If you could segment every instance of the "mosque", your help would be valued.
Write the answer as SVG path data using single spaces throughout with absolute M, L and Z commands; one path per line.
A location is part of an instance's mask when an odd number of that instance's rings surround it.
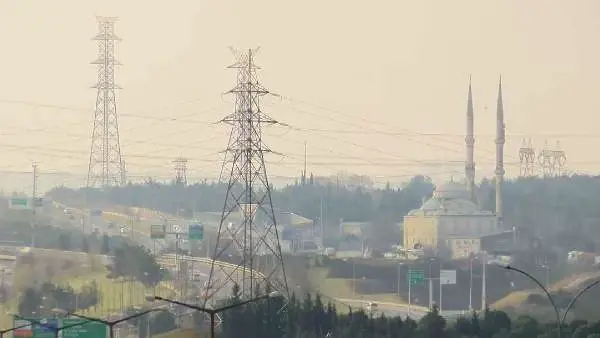
M 503 232 L 502 219 L 502 185 L 504 177 L 503 154 L 505 135 L 501 80 L 500 79 L 497 106 L 496 155 L 496 168 L 495 172 L 496 190 L 496 208 L 495 213 L 486 210 L 482 210 L 479 206 L 476 192 L 475 177 L 473 120 L 474 120 L 471 84 L 469 83 L 467 111 L 467 123 L 465 172 L 466 184 L 451 181 L 436 187 L 432 197 L 423 203 L 420 208 L 410 211 L 404 218 L 404 247 L 408 249 L 420 249 L 433 251 L 435 255 L 457 259 L 465 259 L 482 251 L 482 238 Z

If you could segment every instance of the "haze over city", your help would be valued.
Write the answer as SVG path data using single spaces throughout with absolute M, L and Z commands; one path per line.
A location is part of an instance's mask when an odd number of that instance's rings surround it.
M 600 146 L 597 89 L 600 76 L 600 1 L 519 0 L 243 1 L 120 1 L 0 1 L 0 75 L 0 317 L 0 337 L 29 338 L 199 338 L 398 338 L 435 338 L 600 337 L 600 193 L 600 163 L 594 150 Z
M 600 28 L 597 16 L 600 5 L 594 1 L 563 2 L 559 1 L 418 1 L 380 1 L 375 4 L 341 1 L 286 3 L 270 1 L 178 1 L 176 5 L 159 2 L 118 1 L 86 2 L 66 0 L 59 4 L 39 1 L 3 2 L 0 14 L 4 47 L 0 102 L 0 149 L 3 153 L 4 188 L 29 190 L 29 176 L 7 173 L 30 171 L 32 161 L 39 163 L 43 190 L 57 184 L 83 185 L 87 171 L 95 94 L 96 69 L 90 62 L 96 58 L 97 46 L 91 39 L 97 32 L 96 15 L 120 17 L 114 31 L 122 40 L 116 48 L 116 58 L 124 64 L 115 71 L 117 84 L 124 88 L 117 93 L 121 149 L 129 177 L 134 181 L 149 176 L 162 180 L 173 178 L 173 157 L 188 157 L 190 179 L 217 179 L 229 131 L 227 126 L 212 124 L 233 110 L 233 98 L 221 95 L 235 85 L 235 71 L 225 69 L 235 60 L 228 46 L 243 49 L 261 47 L 256 57 L 262 84 L 278 96 L 265 97 L 263 111 L 288 126 L 270 126 L 265 132 L 265 142 L 280 155 L 268 156 L 268 171 L 275 182 L 290 182 L 302 171 L 306 141 L 308 171 L 322 176 L 344 172 L 373 176 L 376 183 L 401 183 L 414 174 L 426 174 L 439 181 L 461 176 L 464 164 L 465 115 L 468 80 L 471 75 L 475 110 L 475 155 L 478 179 L 493 176 L 494 113 L 498 79 L 501 74 L 503 81 L 507 142 L 505 148 L 507 177 L 518 175 L 518 150 L 524 137 L 531 138 L 537 150 L 547 141 L 553 147 L 558 140 L 567 157 L 567 172 L 596 173 L 600 167 L 589 152 L 599 141 L 596 131 L 598 102 L 595 97 L 599 50 L 594 41 Z M 47 173 L 64 172 L 74 174 L 69 180 Z

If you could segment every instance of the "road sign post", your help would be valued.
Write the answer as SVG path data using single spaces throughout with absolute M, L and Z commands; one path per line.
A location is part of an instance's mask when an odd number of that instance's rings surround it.
M 201 224 L 190 224 L 188 228 L 188 238 L 191 240 L 203 240 L 204 234 L 204 226 Z
M 440 270 L 440 284 L 439 309 L 438 309 L 441 314 L 442 311 L 442 293 L 443 285 L 452 285 L 456 284 L 456 270 Z
M 425 279 L 423 270 L 412 270 L 412 269 L 408 271 L 408 280 L 409 286 L 412 284 L 423 284 Z
M 410 318 L 411 310 L 411 286 L 414 284 L 423 284 L 424 282 L 424 271 L 422 270 L 415 270 L 409 269 L 408 272 L 408 315 Z
M 153 224 L 152 226 L 151 224 L 150 235 L 151 239 L 164 239 L 166 236 L 166 226 L 163 224 Z
M 18 209 L 23 210 L 30 209 L 32 203 L 31 203 L 29 198 L 12 197 L 9 201 L 9 208 L 12 209 Z

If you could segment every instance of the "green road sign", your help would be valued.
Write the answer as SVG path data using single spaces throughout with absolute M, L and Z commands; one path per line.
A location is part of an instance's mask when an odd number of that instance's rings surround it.
M 29 198 L 20 198 L 14 197 L 10 199 L 9 204 L 9 208 L 12 209 L 28 209 L 30 205 Z
M 418 284 L 422 284 L 425 280 L 424 275 L 424 271 L 422 270 L 409 270 L 408 273 L 408 283 L 412 285 Z
M 204 236 L 204 226 L 201 224 L 190 224 L 188 228 L 188 238 L 191 240 L 202 240 Z
M 57 319 L 51 318 L 22 318 L 14 320 L 14 325 L 17 326 L 23 325 L 31 322 L 31 325 L 21 330 L 16 331 L 13 333 L 13 337 L 28 338 L 54 338 L 55 334 L 54 335 L 55 330 L 51 329 L 59 327 L 59 323 Z M 48 327 L 34 323 L 28 319 L 36 320 L 34 321 L 50 326 Z
M 108 328 L 106 324 L 95 322 L 89 322 L 85 320 L 77 318 L 67 318 L 62 320 L 61 326 L 67 326 L 74 325 L 87 322 L 88 323 L 66 329 L 62 331 L 62 338 L 107 338 L 108 332 Z
M 166 226 L 163 224 L 153 224 L 152 226 L 151 224 L 150 235 L 151 239 L 164 239 L 166 235 Z

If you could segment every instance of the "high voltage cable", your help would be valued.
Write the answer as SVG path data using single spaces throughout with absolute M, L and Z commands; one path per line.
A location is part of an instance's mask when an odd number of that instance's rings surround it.
M 422 136 L 431 138 L 440 137 L 450 137 L 459 136 L 458 134 L 438 133 L 421 133 L 410 131 L 403 131 L 393 132 L 368 128 L 363 125 L 358 125 L 344 121 L 332 119 L 334 121 L 344 123 L 360 129 L 354 130 L 333 129 L 321 128 L 305 128 L 288 125 L 289 129 L 303 132 L 326 133 L 348 134 L 352 133 L 357 134 L 370 134 L 392 136 Z M 180 145 L 157 142 L 156 140 L 183 133 L 181 130 L 165 135 L 153 136 L 146 140 L 139 140 L 128 143 L 124 143 L 124 146 L 135 144 L 164 145 L 166 148 L 144 152 L 147 155 L 137 155 L 133 154 L 125 157 L 133 157 L 151 159 L 168 159 L 171 157 L 155 156 L 149 156 L 148 153 L 155 153 L 165 151 L 176 148 L 189 148 L 189 144 L 184 144 Z M 192 119 L 152 117 L 127 114 L 121 114 L 125 116 L 154 120 L 156 125 L 163 123 L 166 121 L 202 124 L 208 124 L 208 122 L 195 120 Z M 0 100 L 0 103 L 15 103 L 47 108 L 90 112 L 90 110 L 84 110 L 68 107 L 35 103 L 23 101 L 7 100 Z M 345 140 L 328 135 L 315 135 L 331 139 L 365 149 L 372 150 L 375 149 L 364 145 L 360 145 L 355 142 Z M 374 165 L 387 166 L 395 166 L 400 164 L 381 161 L 378 159 L 373 160 L 357 159 L 366 163 Z M 440 146 L 435 144 L 425 143 L 424 145 L 434 148 L 454 152 L 462 155 L 462 150 Z M 586 134 L 546 134 L 555 136 L 586 137 L 598 137 L 600 135 Z M 338 114 L 355 119 L 359 119 L 367 121 L 371 124 L 381 124 L 381 123 L 355 116 L 345 113 L 337 112 Z M 326 164 L 332 166 L 343 164 L 339 162 L 335 162 L 319 161 L 314 163 L 315 166 L 325 166 Z M 320 107 L 295 99 L 290 99 L 286 97 L 286 100 L 314 106 L 321 110 L 332 111 L 331 109 Z M 392 158 L 401 158 L 396 155 L 379 149 L 375 151 L 388 155 Z M 200 159 L 190 159 L 199 162 L 214 162 L 214 160 Z M 597 164 L 593 162 L 571 162 L 574 164 Z M 342 165 L 363 166 L 368 164 L 352 164 L 348 162 Z M 416 165 L 419 163 L 424 163 L 424 160 L 411 160 Z M 220 136 L 216 136 L 205 139 L 205 143 Z M 47 131 L 47 127 L 30 131 Z M 281 137 L 287 141 L 301 143 L 305 143 L 288 139 Z M 197 115 L 199 113 L 195 112 L 185 116 L 185 117 Z M 339 154 L 340 152 L 327 149 L 326 152 L 334 152 Z M 289 107 L 297 111 L 303 111 L 296 107 Z M 128 130 L 134 130 L 142 127 L 137 126 Z M 81 135 L 81 139 L 89 137 L 86 135 Z M 296 155 L 289 155 L 285 157 L 293 158 Z M 14 145 L 5 145 L 17 149 Z M 419 141 L 411 140 L 412 142 L 423 143 Z M 310 157 L 318 157 L 321 155 L 313 155 Z M 454 160 L 448 160 L 449 165 Z M 69 141 L 56 143 L 59 144 L 69 142 Z M 479 150 L 485 150 L 484 148 L 478 147 Z M 445 140 L 444 143 L 453 143 Z M 73 137 L 78 137 L 78 135 L 73 134 Z M 311 112 L 309 114 L 314 115 L 316 114 Z M 79 124 L 79 122 L 72 124 L 75 125 Z M 390 125 L 385 125 L 388 129 Z M 486 134 L 480 134 L 481 137 Z M 197 144 L 196 141 L 191 144 Z M 192 131 L 193 127 L 188 130 Z M 341 154 L 340 158 L 344 158 Z M 214 108 L 206 110 L 213 110 Z M 464 145 L 460 143 L 461 147 Z
M 427 137 L 438 136 L 460 136 L 457 134 L 435 133 L 421 133 L 412 131 L 388 132 L 389 131 L 367 129 L 362 125 L 351 124 L 346 121 L 341 121 L 328 117 L 335 122 L 340 122 L 360 128 L 355 130 L 341 130 L 321 128 L 308 128 L 292 126 L 290 128 L 299 131 L 350 134 L 348 133 L 363 134 L 374 134 L 392 136 L 423 136 Z M 157 121 L 156 125 L 166 121 L 202 124 L 208 124 L 211 122 L 185 119 L 185 117 L 194 116 L 201 112 L 194 112 L 181 118 L 161 117 L 155 117 L 127 114 L 121 114 L 121 116 L 126 116 Z M 47 104 L 13 100 L 0 100 L 0 102 L 8 103 L 29 105 L 39 107 L 76 111 L 82 111 L 89 112 L 89 110 L 84 110 L 70 107 Z M 593 137 L 600 137 L 600 135 L 586 134 L 579 135 L 575 134 L 547 134 L 552 136 Z M 124 146 L 140 143 L 155 143 L 147 140 L 141 140 L 130 143 L 124 143 Z M 338 114 L 354 118 L 359 118 L 365 120 L 361 117 L 357 117 L 350 114 L 335 111 Z M 424 143 L 426 145 L 435 148 L 449 150 L 445 147 Z M 295 110 L 314 115 L 315 113 L 304 111 L 295 107 L 290 107 Z M 122 131 L 122 132 L 134 130 L 141 127 L 134 127 Z M 306 103 L 302 101 L 286 98 L 292 102 L 297 102 Z M 333 111 L 331 109 L 315 106 L 322 110 Z M 454 152 L 460 153 L 461 151 L 457 149 L 450 149 Z M 366 120 L 371 123 L 380 124 L 376 121 Z M 90 135 L 78 135 L 82 138 L 86 138 Z M 217 107 L 213 107 L 203 111 L 209 111 Z M 42 131 L 45 129 L 39 129 L 35 131 Z M 147 127 L 155 124 L 144 126 Z M 180 147 L 175 145 L 172 147 Z M 182 144 L 182 147 L 186 146 Z

